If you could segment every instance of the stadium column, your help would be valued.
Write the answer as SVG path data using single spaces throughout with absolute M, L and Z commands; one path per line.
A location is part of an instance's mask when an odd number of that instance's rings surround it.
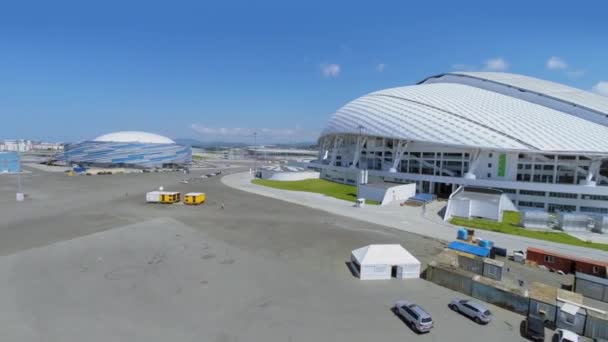
M 480 158 L 481 154 L 481 149 L 477 149 L 471 154 L 471 158 L 469 164 L 469 170 L 465 173 L 464 178 L 471 179 L 475 179 L 476 177 L 475 172 L 479 163 Z
M 319 162 L 327 158 L 326 157 L 327 143 L 328 139 L 326 137 L 322 137 L 319 142 L 319 147 L 318 158 Z
M 597 174 L 599 171 L 601 163 L 601 159 L 593 159 L 589 167 L 588 172 L 586 176 L 585 183 L 585 185 L 592 186 L 596 186 L 596 182 L 592 180 L 595 179 L 597 180 Z
M 341 138 L 339 135 L 335 135 L 333 139 L 333 143 L 331 159 L 330 165 L 335 166 L 336 163 L 337 151 L 340 144 Z
M 353 157 L 351 168 L 356 168 L 360 158 L 362 147 L 364 144 L 366 140 L 367 139 L 361 136 L 358 136 L 356 140 L 356 146 Z
M 394 158 L 393 167 L 388 171 L 391 172 L 398 172 L 398 169 L 402 160 L 403 154 L 406 150 L 408 142 L 406 141 L 401 140 L 397 140 L 397 143 L 395 147 L 396 152 L 395 150 L 393 157 Z

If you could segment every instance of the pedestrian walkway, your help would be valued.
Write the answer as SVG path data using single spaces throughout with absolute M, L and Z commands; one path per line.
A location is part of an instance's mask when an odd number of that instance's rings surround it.
M 427 205 L 423 216 L 422 207 L 399 206 L 398 202 L 385 206 L 368 205 L 363 208 L 356 208 L 353 203 L 314 193 L 292 191 L 275 189 L 251 183 L 252 176 L 248 172 L 225 175 L 221 181 L 228 186 L 252 193 L 306 206 L 339 215 L 386 226 L 413 233 L 445 241 L 451 241 L 455 239 L 457 227 L 443 221 L 438 213 L 446 203 L 436 201 Z M 608 261 L 608 252 L 582 247 L 574 246 L 481 230 L 476 230 L 476 236 L 494 241 L 495 245 L 511 250 L 524 250 L 528 247 L 544 248 L 566 254 L 600 260 Z

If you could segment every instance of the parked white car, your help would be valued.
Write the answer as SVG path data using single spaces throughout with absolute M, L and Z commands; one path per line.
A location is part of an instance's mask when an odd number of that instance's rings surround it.
M 560 342 L 578 342 L 579 340 L 579 336 L 575 333 L 571 331 L 564 329 L 556 329 L 555 332 L 555 336 L 557 337 L 557 341 Z
M 462 299 L 453 299 L 448 306 L 449 308 L 466 316 L 472 319 L 479 324 L 486 324 L 491 321 L 492 315 L 488 308 L 480 302 L 470 300 Z
M 433 326 L 433 321 L 431 315 L 428 313 L 418 305 L 407 301 L 397 301 L 393 308 L 393 312 L 398 315 L 402 317 L 410 327 L 417 332 L 421 333 L 424 332 L 429 332 Z

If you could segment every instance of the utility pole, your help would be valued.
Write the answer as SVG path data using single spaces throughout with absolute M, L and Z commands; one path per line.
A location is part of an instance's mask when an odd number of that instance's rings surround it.
M 16 200 L 19 202 L 23 201 L 22 185 L 21 180 L 21 156 L 20 151 L 17 151 L 17 164 L 18 162 L 17 169 L 17 187 Z
M 258 132 L 254 131 L 254 167 L 254 177 L 257 172 L 257 133 Z

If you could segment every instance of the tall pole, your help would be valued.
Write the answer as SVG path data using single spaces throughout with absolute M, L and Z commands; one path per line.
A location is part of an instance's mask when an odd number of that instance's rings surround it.
M 258 132 L 254 131 L 254 176 L 257 172 L 257 133 Z
M 17 163 L 18 163 L 17 178 L 18 186 L 17 191 L 18 193 L 22 193 L 21 174 L 21 156 L 19 150 L 17 153 L 18 158 Z

